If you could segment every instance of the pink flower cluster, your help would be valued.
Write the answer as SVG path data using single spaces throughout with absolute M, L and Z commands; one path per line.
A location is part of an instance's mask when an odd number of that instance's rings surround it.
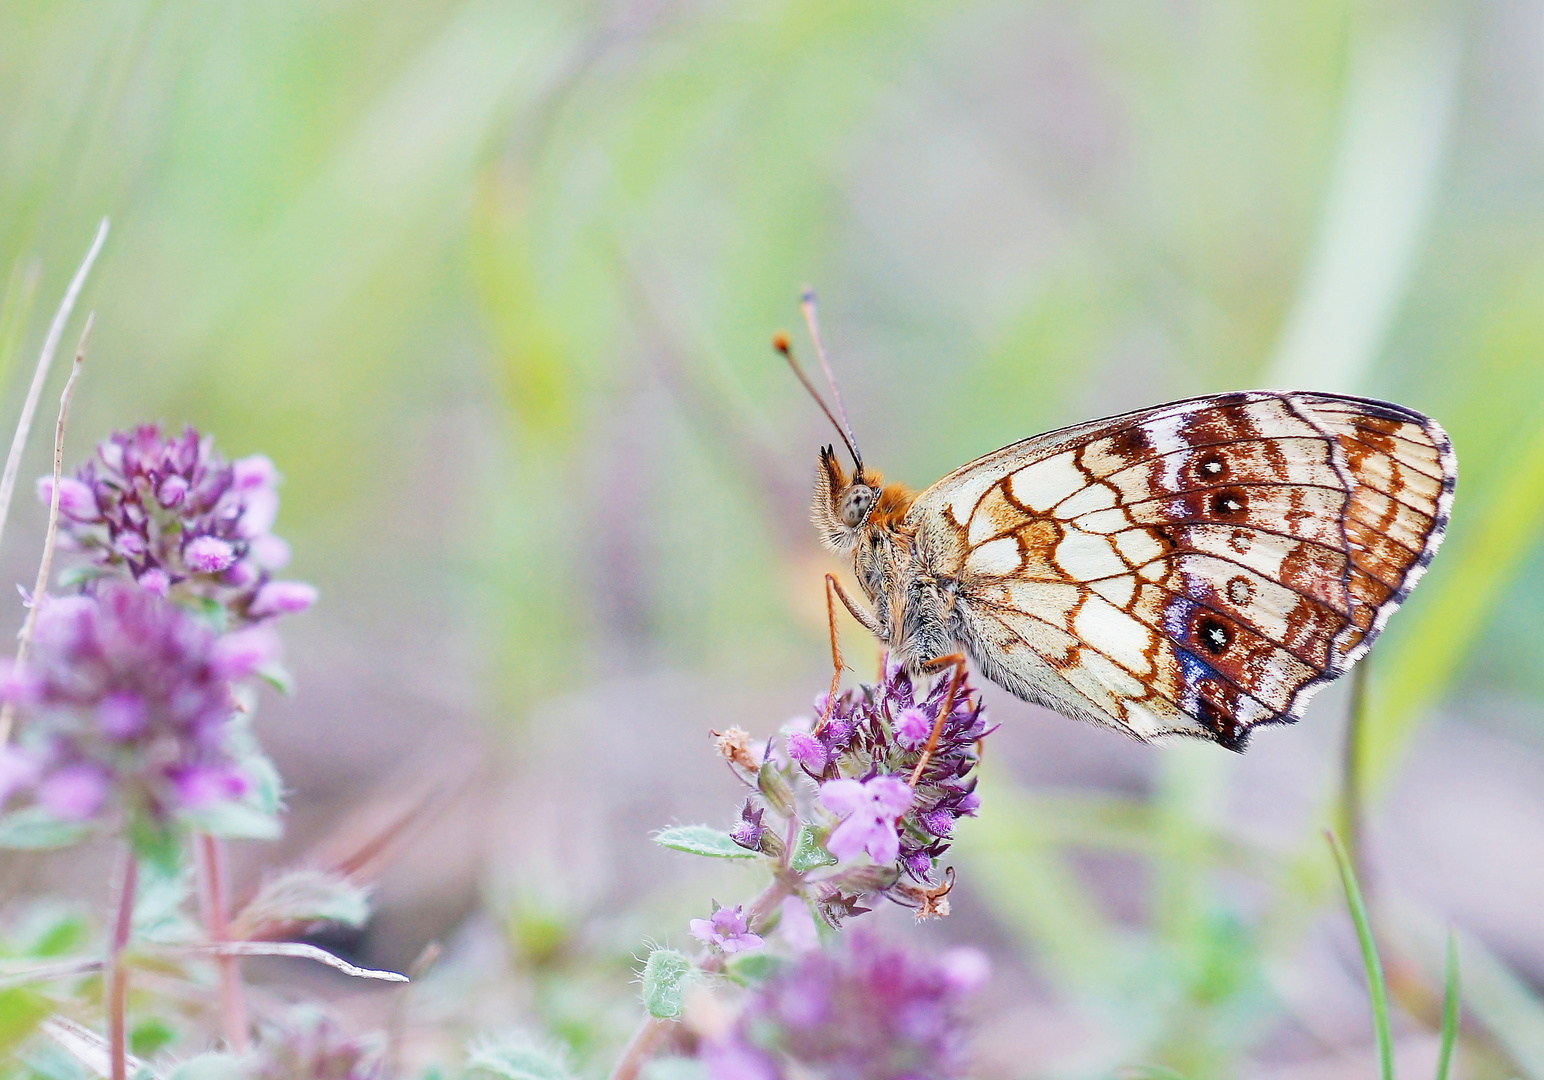
M 935 747 L 913 790 L 909 782 L 942 708 L 949 680 L 945 675 L 917 686 L 907 672 L 886 660 L 882 682 L 840 696 L 820 732 L 791 731 L 786 738 L 786 755 L 809 776 L 821 782 L 819 803 L 839 819 L 824 846 L 842 862 L 865 852 L 878 864 L 895 864 L 913 880 L 933 884 L 937 861 L 948 851 L 955 823 L 961 816 L 974 816 L 979 806 L 974 773 L 980 740 L 990 733 L 979 695 L 965 679 L 958 688 L 948 716 L 943 717 Z M 815 701 L 816 715 L 825 712 L 825 695 Z
M 277 658 L 278 642 L 272 628 L 261 624 L 221 635 L 183 608 L 128 580 L 101 581 L 90 595 L 45 599 L 36 620 L 32 654 L 25 666 L 7 671 L 0 692 L 19 711 L 18 743 L 0 749 L 0 806 L 19 796 L 59 820 L 78 822 L 96 818 L 138 819 L 160 828 L 184 813 L 243 797 L 250 785 L 228 733 L 235 707 L 230 686 Z
M 990 967 L 984 955 L 973 949 L 951 949 L 935 957 L 916 956 L 860 931 L 851 933 L 832 949 L 808 951 L 759 987 L 727 1035 L 706 1043 L 701 1056 L 710 1080 L 781 1080 L 785 1077 L 839 1077 L 848 1080 L 892 1080 L 959 1077 L 965 1073 L 966 1028 L 961 1012 L 962 1002 L 986 981 Z
M 308 584 L 271 578 L 289 562 L 289 546 L 271 531 L 278 510 L 277 473 L 268 457 L 258 455 L 227 462 L 214 450 L 212 440 L 187 427 L 180 436 L 165 436 L 158 425 L 144 425 L 108 436 L 74 477 L 61 478 L 59 491 L 61 545 L 87 552 L 98 569 L 125 571 L 151 593 L 215 601 L 237 625 L 303 610 L 316 600 L 316 590 Z M 51 476 L 38 481 L 38 497 L 46 503 L 53 497 Z

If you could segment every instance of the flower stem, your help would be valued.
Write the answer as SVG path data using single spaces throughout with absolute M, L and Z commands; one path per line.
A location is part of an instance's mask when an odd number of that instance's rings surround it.
M 61 490 L 63 443 L 70 401 L 83 364 L 85 349 L 94 324 L 95 312 L 87 318 L 77 349 L 71 373 L 62 392 L 55 436 L 53 474 L 48 523 L 37 579 L 23 626 L 18 636 L 16 662 L 18 666 L 26 661 L 37 616 L 44 599 L 57 536 Z M 7 700 L 0 709 L 0 745 L 8 740 L 14 717 L 15 702 Z
M 112 1080 L 127 1080 L 127 1042 L 126 1019 L 127 973 L 120 959 L 130 936 L 137 879 L 137 860 L 132 846 L 127 848 L 120 886 L 120 892 L 109 952 L 107 1006 Z
M 195 856 L 200 884 L 200 906 L 210 944 L 220 944 L 230 940 L 228 917 L 229 892 L 228 867 L 223 843 L 211 835 L 200 833 L 194 836 Z M 215 958 L 219 978 L 222 1025 L 227 1043 L 232 1051 L 243 1054 L 249 1047 L 249 1027 L 239 957 L 232 955 L 220 955 Z
M 630 1037 L 610 1075 L 609 1080 L 635 1080 L 644 1065 L 651 1057 L 668 1028 L 668 1021 L 646 1017 Z M 790 879 L 780 874 L 754 899 L 746 905 L 746 926 L 753 931 L 757 924 L 765 920 L 782 901 L 794 892 L 794 885 Z M 706 950 L 696 961 L 698 967 L 705 972 L 718 972 L 723 966 L 723 953 Z
M 610 1075 L 610 1080 L 635 1080 L 644 1065 L 652 1056 L 657 1045 L 667 1030 L 668 1022 L 647 1016 L 630 1038 Z

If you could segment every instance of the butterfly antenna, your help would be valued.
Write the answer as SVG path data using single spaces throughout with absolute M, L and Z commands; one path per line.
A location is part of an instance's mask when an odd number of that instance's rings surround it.
M 819 361 L 833 396 L 836 409 L 841 421 L 841 429 L 844 435 L 844 439 L 853 455 L 859 472 L 861 472 L 861 458 L 856 449 L 856 442 L 842 402 L 837 384 L 827 359 L 818 325 L 816 292 L 811 288 L 806 287 L 801 296 L 800 306 Z
M 800 367 L 793 354 L 789 337 L 785 332 L 779 331 L 773 335 L 772 342 L 774 348 L 786 360 L 797 379 L 817 404 L 836 430 L 853 458 L 856 471 L 855 476 L 862 473 L 861 459 L 851 438 Z

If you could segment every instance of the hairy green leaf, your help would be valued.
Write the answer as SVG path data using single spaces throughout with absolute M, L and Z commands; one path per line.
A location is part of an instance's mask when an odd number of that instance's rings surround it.
M 758 854 L 736 844 L 728 833 L 703 825 L 691 825 L 665 828 L 654 834 L 653 839 L 659 845 L 676 850 L 707 857 L 726 858 L 754 858 Z

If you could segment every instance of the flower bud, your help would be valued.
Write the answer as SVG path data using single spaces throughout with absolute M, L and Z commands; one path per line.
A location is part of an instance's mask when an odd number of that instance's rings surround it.
M 268 626 L 260 625 L 222 635 L 215 643 L 210 652 L 211 666 L 220 678 L 239 680 L 278 658 L 279 648 L 278 638 Z
M 889 888 L 896 883 L 899 875 L 894 863 L 881 865 L 878 864 L 854 867 L 830 879 L 829 883 L 835 887 L 860 893 L 867 892 L 879 892 Z
M 37 789 L 37 801 L 53 817 L 66 821 L 80 821 L 91 817 L 102 804 L 107 794 L 108 780 L 99 769 L 83 765 L 72 765 L 57 770 L 43 779 Z
M 770 808 L 777 814 L 786 818 L 794 815 L 795 807 L 792 790 L 773 762 L 769 761 L 761 766 L 758 776 L 758 788 Z
M 758 843 L 757 850 L 775 860 L 782 861 L 786 848 L 783 842 L 772 830 L 763 829 Z
M 195 538 L 189 542 L 184 550 L 184 560 L 190 569 L 199 573 L 216 573 L 226 570 L 235 560 L 235 551 L 230 543 L 215 536 L 206 535 Z
M 70 519 L 81 522 L 91 522 L 100 519 L 100 511 L 94 494 L 89 486 L 74 477 L 61 477 L 59 485 L 59 509 L 61 514 Z M 39 501 L 51 506 L 53 495 L 53 477 L 41 477 L 36 484 Z
M 168 509 L 175 508 L 183 502 L 187 495 L 189 487 L 187 480 L 179 475 L 173 474 L 166 477 L 159 486 L 156 496 L 161 505 Z
M 820 741 L 812 735 L 801 732 L 792 732 L 787 737 L 787 752 L 791 758 L 811 772 L 818 775 L 825 769 L 828 759 L 827 751 Z
M 902 709 L 896 717 L 894 727 L 896 740 L 906 749 L 915 749 L 923 745 L 931 733 L 932 723 L 924 710 L 914 706 Z
M 259 488 L 274 486 L 279 480 L 278 473 L 271 460 L 265 455 L 259 454 L 235 460 L 231 463 L 232 475 L 232 486 L 238 491 L 247 491 Z
M 293 581 L 270 581 L 259 588 L 247 612 L 255 619 L 272 615 L 297 613 L 306 610 L 319 598 L 316 588 L 306 583 Z

